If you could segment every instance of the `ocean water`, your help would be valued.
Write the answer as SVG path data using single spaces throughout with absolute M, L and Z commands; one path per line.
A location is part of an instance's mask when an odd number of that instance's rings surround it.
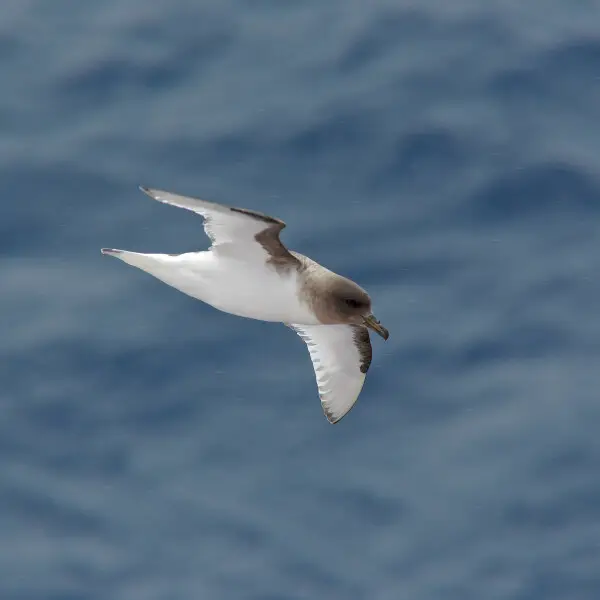
M 342 600 L 599 600 L 600 588 L 600 1 L 386 1 L 118 0 L 90 3 L 61 0 L 4 0 L 0 6 L 0 353 L 0 599 L 7 600 L 337 599 Z M 369 289 L 378 317 L 392 332 L 388 342 L 373 338 L 374 360 L 359 403 L 341 423 L 332 428 L 321 414 L 310 360 L 302 341 L 284 326 L 236 318 L 216 311 L 99 252 L 102 246 L 161 252 L 181 252 L 209 246 L 198 217 L 154 202 L 136 190 L 139 183 L 266 212 L 287 221 L 284 242 Z

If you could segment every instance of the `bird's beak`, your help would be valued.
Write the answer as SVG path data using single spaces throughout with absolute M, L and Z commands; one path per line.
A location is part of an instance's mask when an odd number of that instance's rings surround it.
M 369 328 L 373 330 L 381 336 L 385 340 L 387 340 L 389 336 L 388 330 L 383 326 L 380 323 L 373 314 L 363 318 L 365 325 Z

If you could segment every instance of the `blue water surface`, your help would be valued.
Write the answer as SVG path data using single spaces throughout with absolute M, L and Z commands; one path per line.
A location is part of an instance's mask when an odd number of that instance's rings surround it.
M 327 2 L 256 0 L 107 0 L 103 2 L 6 0 L 0 4 L 0 404 L 0 599 L 5 600 L 314 600 L 598 600 L 600 593 L 600 7 L 599 1 L 331 0 Z M 373 338 L 374 360 L 358 405 L 334 428 L 322 416 L 309 355 L 302 341 L 284 326 L 236 318 L 197 302 L 132 268 L 100 255 L 103 246 L 153 252 L 182 252 L 209 246 L 197 217 L 151 201 L 136 190 L 139 183 L 257 210 L 285 219 L 284 243 L 364 285 L 373 296 L 375 312 L 392 333 L 388 342 Z

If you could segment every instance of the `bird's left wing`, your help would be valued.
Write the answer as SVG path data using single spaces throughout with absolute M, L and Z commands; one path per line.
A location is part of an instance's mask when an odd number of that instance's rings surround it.
M 245 258 L 255 256 L 277 265 L 293 264 L 298 260 L 291 254 L 279 239 L 280 231 L 286 226 L 283 221 L 258 212 L 240 208 L 236 208 L 160 190 L 140 187 L 142 191 L 155 200 L 192 211 L 204 217 L 204 229 L 212 243 L 211 249 L 218 253 L 243 256 Z
M 372 357 L 372 349 L 368 331 L 365 327 L 352 325 L 323 325 L 313 326 L 290 324 L 289 326 L 306 342 L 314 368 L 321 404 L 326 417 L 331 423 L 335 423 L 348 413 L 355 403 L 361 391 Z

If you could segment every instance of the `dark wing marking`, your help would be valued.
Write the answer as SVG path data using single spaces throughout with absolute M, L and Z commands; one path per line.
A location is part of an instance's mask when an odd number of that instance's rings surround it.
M 370 337 L 367 328 L 359 326 L 353 326 L 354 330 L 354 343 L 359 353 L 360 359 L 360 371 L 365 374 L 367 373 L 372 361 L 372 347 L 370 341 Z

